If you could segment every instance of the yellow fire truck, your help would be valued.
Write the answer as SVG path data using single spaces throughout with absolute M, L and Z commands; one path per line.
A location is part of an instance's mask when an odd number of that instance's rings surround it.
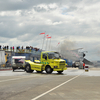
M 44 51 L 46 52 L 41 52 L 41 57 L 40 61 L 38 60 L 36 60 L 33 62 L 29 60 L 25 60 L 25 71 L 28 72 L 33 72 L 35 70 L 39 73 L 43 72 L 41 71 L 46 71 L 47 74 L 51 74 L 53 71 L 57 71 L 59 74 L 63 72 L 63 71 L 67 69 L 65 60 L 61 59 L 60 60 L 60 56 L 58 52 L 48 51 Z

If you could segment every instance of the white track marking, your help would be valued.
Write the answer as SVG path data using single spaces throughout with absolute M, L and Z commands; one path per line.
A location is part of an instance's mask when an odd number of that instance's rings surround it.
M 68 80 L 61 84 L 51 89 L 44 93 L 30 100 L 37 100 L 39 98 L 47 94 L 48 93 L 75 79 L 75 78 L 79 77 L 81 74 L 74 77 Z M 82 74 L 83 74 L 83 73 Z

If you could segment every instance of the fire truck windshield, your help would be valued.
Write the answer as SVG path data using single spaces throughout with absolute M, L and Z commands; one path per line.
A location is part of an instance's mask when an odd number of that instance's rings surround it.
M 60 56 L 58 52 L 49 52 L 48 54 L 48 58 L 51 59 L 56 59 L 60 58 Z

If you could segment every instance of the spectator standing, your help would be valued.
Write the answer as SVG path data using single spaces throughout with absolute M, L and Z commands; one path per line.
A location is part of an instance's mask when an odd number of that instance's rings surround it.
M 20 47 L 19 45 L 19 49 L 20 51 Z
M 85 63 L 83 63 L 83 70 L 85 67 Z
M 22 49 L 23 51 L 23 47 L 22 45 Z
M 4 47 L 5 49 L 6 51 L 6 46 Z
M 9 47 L 7 44 L 7 49 L 8 51 Z
M 14 52 L 14 45 L 12 49 L 13 49 Z
M 0 51 L 1 49 L 1 44 L 0 46 Z
M 12 52 L 12 47 L 10 47 L 10 48 Z
M 19 50 L 19 47 L 17 45 L 17 50 Z

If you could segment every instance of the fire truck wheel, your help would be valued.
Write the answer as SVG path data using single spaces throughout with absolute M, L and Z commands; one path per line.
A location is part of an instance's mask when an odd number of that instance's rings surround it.
M 45 69 L 47 74 L 51 74 L 53 70 L 50 66 L 47 66 L 46 69 Z
M 58 71 L 57 70 L 58 74 L 60 74 L 64 71 Z
M 25 69 L 25 71 L 29 73 L 29 72 L 33 72 L 33 70 L 31 70 L 31 68 L 29 64 L 26 64 Z

